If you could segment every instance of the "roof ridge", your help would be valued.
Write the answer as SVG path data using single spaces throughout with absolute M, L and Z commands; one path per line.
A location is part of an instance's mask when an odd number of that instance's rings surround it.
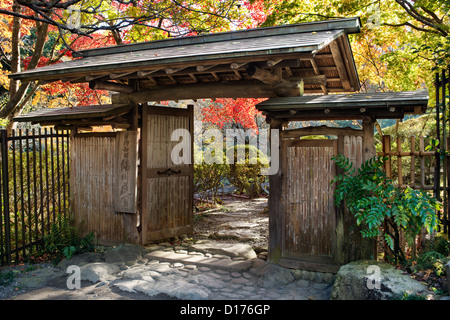
M 194 36 L 156 40 L 130 44 L 111 46 L 100 48 L 83 50 L 74 55 L 74 57 L 87 57 L 119 53 L 132 52 L 157 48 L 207 43 L 254 38 L 265 36 L 272 36 L 287 34 L 325 31 L 329 31 L 337 29 L 343 29 L 348 34 L 360 32 L 361 22 L 359 17 L 347 18 L 328 20 L 310 22 L 277 26 L 238 30 Z

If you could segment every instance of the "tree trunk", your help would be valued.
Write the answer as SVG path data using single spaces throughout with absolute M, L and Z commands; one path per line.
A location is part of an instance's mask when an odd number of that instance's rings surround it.
M 21 18 L 14 16 L 12 26 L 11 49 L 11 73 L 16 73 L 20 71 L 20 38 Z M 9 92 L 9 98 L 13 97 L 16 93 L 19 85 L 19 81 L 10 79 Z M 15 0 L 13 6 L 13 12 L 20 14 L 21 12 L 21 6 Z
M 26 82 L 22 82 L 19 86 L 17 90 L 14 95 L 10 96 L 9 101 L 3 107 L 0 111 L 0 118 L 7 118 L 11 123 L 13 117 L 21 113 L 22 110 L 26 103 L 24 100 L 24 98 L 30 99 L 32 95 L 27 94 L 28 90 L 30 87 L 30 83 Z M 32 56 L 27 70 L 33 69 L 37 66 L 40 59 L 42 55 L 45 42 L 47 35 L 48 28 L 48 24 L 40 23 L 37 22 L 36 25 L 37 33 L 37 37 Z M 13 124 L 7 125 L 11 129 Z

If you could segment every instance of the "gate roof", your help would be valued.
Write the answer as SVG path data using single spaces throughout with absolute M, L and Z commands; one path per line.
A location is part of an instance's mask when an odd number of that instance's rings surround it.
M 14 80 L 50 82 L 60 80 L 76 83 L 89 82 L 92 88 L 105 89 L 128 94 L 129 101 L 138 102 L 206 98 L 254 98 L 299 95 L 299 90 L 284 89 L 274 90 L 274 85 L 283 82 L 288 87 L 303 80 L 304 93 L 352 92 L 359 90 L 359 81 L 347 34 L 360 32 L 360 18 L 342 19 L 236 31 L 154 41 L 88 50 L 80 52 L 80 58 L 10 75 Z M 218 86 L 226 83 L 225 90 L 211 89 L 214 84 Z M 143 97 L 132 97 L 137 92 L 147 92 Z M 237 86 L 243 86 L 246 90 L 236 91 Z M 197 90 L 201 85 L 206 85 L 206 90 Z M 180 88 L 187 88 L 184 93 Z
M 296 97 L 287 97 L 271 98 L 256 105 L 257 109 L 266 113 L 270 117 L 280 118 L 293 120 L 332 119 L 358 119 L 368 116 L 375 118 L 389 119 L 390 118 L 403 118 L 405 114 L 422 114 L 426 110 L 429 97 L 426 90 L 419 91 L 395 92 L 361 93 L 341 94 L 319 95 L 315 95 Z

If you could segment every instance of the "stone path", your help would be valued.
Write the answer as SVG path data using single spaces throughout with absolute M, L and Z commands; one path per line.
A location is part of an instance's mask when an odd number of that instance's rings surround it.
M 113 290 L 153 299 L 212 300 L 323 300 L 329 299 L 334 278 L 332 274 L 322 274 L 284 268 L 258 258 L 250 246 L 243 244 L 205 243 L 191 246 L 156 246 L 143 248 L 139 246 L 120 246 L 102 253 L 86 253 L 64 261 L 51 271 L 43 268 L 43 273 L 59 278 L 60 286 L 66 286 L 66 279 L 71 274 L 66 272 L 69 265 L 79 266 L 82 283 L 90 284 L 78 290 L 82 295 L 76 295 L 76 290 L 58 289 L 58 299 L 103 299 L 99 293 Z M 38 269 L 28 280 L 35 286 L 40 273 Z M 25 276 L 19 285 L 23 288 L 28 287 Z M 104 299 L 118 299 L 116 295 Z M 41 291 L 39 300 L 46 296 Z M 48 292 L 47 297 L 56 296 Z M 26 295 L 26 299 L 33 298 Z
M 82 279 L 99 282 L 103 282 L 129 292 L 139 292 L 151 296 L 162 294 L 182 300 L 225 300 L 229 299 L 250 300 L 268 300 L 277 299 L 288 300 L 329 299 L 333 277 L 314 273 L 284 268 L 257 258 L 251 247 L 243 244 L 220 244 L 214 245 L 204 245 L 188 247 L 156 246 L 148 248 L 142 255 L 134 261 L 125 263 L 120 259 L 114 263 L 98 262 L 84 265 L 81 269 Z M 117 268 L 111 268 L 112 264 Z

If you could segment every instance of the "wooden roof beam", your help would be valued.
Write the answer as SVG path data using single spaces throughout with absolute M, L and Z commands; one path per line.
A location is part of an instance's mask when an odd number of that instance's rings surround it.
M 329 46 L 333 56 L 335 64 L 337 68 L 339 75 L 340 76 L 343 88 L 348 91 L 353 91 L 353 89 L 351 85 L 350 84 L 348 75 L 340 49 L 337 41 L 332 41 Z
M 100 81 L 96 80 L 98 81 L 93 81 L 89 82 L 89 87 L 94 90 L 98 89 L 99 90 L 105 90 L 117 92 L 122 93 L 132 93 L 134 90 L 134 88 L 128 85 L 116 83 L 114 82 L 104 81 Z
M 232 63 L 231 62 L 230 67 L 232 70 L 236 70 L 248 64 L 248 62 L 245 62 L 241 63 Z
M 236 81 L 236 83 L 232 82 L 215 82 L 207 83 L 181 84 L 155 87 L 136 92 L 113 95 L 113 103 L 144 103 L 152 101 L 166 101 L 169 96 L 171 100 L 203 99 L 226 98 L 248 98 L 275 97 L 277 96 L 272 85 L 262 84 L 256 84 L 253 82 L 240 82 Z
M 142 71 L 138 71 L 137 74 L 139 78 L 144 78 L 160 70 L 158 69 L 154 69 L 156 70 Z
M 132 72 L 120 73 L 119 74 L 111 73 L 109 76 L 109 78 L 114 80 L 117 79 L 127 76 L 136 72 L 133 71 Z
M 285 78 L 289 81 L 299 81 L 303 80 L 305 85 L 318 85 L 322 86 L 326 84 L 328 80 L 326 76 L 327 75 L 317 75 L 313 76 L 297 77 L 293 77 Z
M 249 65 L 246 69 L 248 75 L 252 77 L 261 81 L 266 84 L 272 85 L 274 86 L 274 90 L 278 96 L 299 96 L 303 95 L 304 91 L 304 83 L 302 79 L 299 79 L 293 82 L 282 78 L 280 73 L 273 73 L 267 70 L 258 67 L 254 65 Z
M 280 76 L 262 68 L 260 68 L 254 65 L 255 64 L 251 64 L 247 66 L 246 71 L 249 76 L 259 80 L 267 84 L 277 84 L 283 81 L 283 80 Z
M 216 64 L 212 64 L 214 65 L 201 65 L 196 67 L 196 70 L 199 72 L 203 72 L 216 66 L 218 65 Z
M 314 59 L 310 59 L 310 62 L 313 68 L 316 75 L 320 75 L 320 71 L 318 66 L 317 65 L 317 64 Z M 326 86 L 326 81 L 324 84 L 320 84 L 320 86 L 324 94 L 326 95 L 328 94 L 328 90 Z
M 95 75 L 85 76 L 84 79 L 83 83 L 85 81 L 89 82 L 103 77 L 109 76 L 109 74 L 102 74 L 100 75 Z
M 183 70 L 187 68 L 188 67 L 181 67 L 177 68 L 169 68 L 165 69 L 166 74 L 171 75 Z

